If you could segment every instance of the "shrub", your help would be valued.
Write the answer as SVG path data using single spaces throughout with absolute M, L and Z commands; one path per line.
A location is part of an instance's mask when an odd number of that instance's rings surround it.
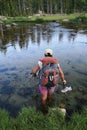
M 83 15 L 76 18 L 77 23 L 78 22 L 87 23 L 87 17 Z

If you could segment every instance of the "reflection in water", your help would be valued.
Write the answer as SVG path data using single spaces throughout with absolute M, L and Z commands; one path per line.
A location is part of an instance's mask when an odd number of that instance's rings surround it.
M 63 32 L 60 32 L 59 35 L 59 41 L 61 41 L 63 37 Z
M 54 52 L 54 56 L 56 56 L 60 63 L 63 69 L 68 84 L 72 85 L 73 91 L 71 92 L 66 94 L 62 94 L 60 90 L 62 89 L 62 83 L 59 84 L 56 89 L 53 102 L 52 101 L 50 107 L 54 106 L 55 108 L 56 106 L 65 107 L 68 111 L 70 115 L 73 111 L 80 110 L 82 106 L 87 104 L 87 66 L 87 35 L 86 31 L 82 30 L 83 31 L 76 30 L 72 28 L 70 29 L 63 28 L 59 23 L 46 23 L 44 24 L 33 24 L 21 25 L 13 26 L 9 28 L 3 28 L 3 35 L 0 34 L 0 106 L 1 108 L 5 108 L 10 111 L 12 115 L 16 115 L 19 110 L 20 109 L 25 106 L 34 106 L 38 107 L 40 104 L 40 94 L 38 88 L 38 78 L 32 78 L 28 75 L 37 62 L 43 55 L 45 49 L 50 47 Z
M 6 53 L 6 51 L 9 46 L 13 46 L 15 49 L 15 45 L 18 43 L 20 47 L 21 48 L 25 47 L 27 48 L 29 43 L 27 42 L 32 41 L 32 44 L 37 43 L 39 46 L 41 42 L 41 39 L 46 40 L 47 40 L 49 44 L 50 41 L 52 36 L 53 29 L 52 25 L 50 26 L 46 24 L 42 25 L 38 24 L 35 25 L 24 25 L 26 26 L 22 25 L 15 27 L 17 28 L 12 27 L 14 28 L 5 28 L 5 30 L 3 32 L 3 37 L 1 37 L 0 50 L 5 53 Z

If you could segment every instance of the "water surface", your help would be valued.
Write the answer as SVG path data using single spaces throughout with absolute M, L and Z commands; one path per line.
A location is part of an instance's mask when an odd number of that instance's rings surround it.
M 0 34 L 0 107 L 9 110 L 9 113 L 10 111 L 12 115 L 15 115 L 20 109 L 21 108 L 25 106 L 37 106 L 40 101 L 40 94 L 38 88 L 38 79 L 36 78 L 31 78 L 28 74 L 37 63 L 38 60 L 44 56 L 44 51 L 46 48 L 50 48 L 54 50 L 54 55 L 58 60 L 62 69 L 63 69 L 67 83 L 72 86 L 73 90 L 73 91 L 66 94 L 62 94 L 59 90 L 63 87 L 61 81 L 60 83 L 57 87 L 54 96 L 55 102 L 53 105 L 53 107 L 57 106 L 64 107 L 70 110 L 70 111 L 74 110 L 73 111 L 81 109 L 82 105 L 86 105 L 87 103 L 87 30 L 77 30 L 73 28 L 66 28 L 61 25 L 58 23 L 48 23 L 46 24 L 22 25 L 18 25 L 14 27 L 8 28 L 4 28 L 3 33 Z

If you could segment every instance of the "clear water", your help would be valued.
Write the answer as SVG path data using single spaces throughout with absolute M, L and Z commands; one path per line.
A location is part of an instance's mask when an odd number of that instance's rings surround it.
M 22 25 L 14 27 L 4 29 L 2 34 L 2 32 L 0 32 L 0 39 L 0 107 L 6 109 L 13 115 L 17 114 L 17 113 L 20 109 L 21 108 L 25 106 L 37 106 L 40 101 L 40 94 L 38 88 L 38 79 L 36 78 L 31 78 L 28 74 L 37 63 L 38 60 L 44 56 L 44 51 L 46 48 L 50 48 L 54 50 L 54 55 L 58 60 L 63 71 L 68 84 L 72 86 L 73 90 L 67 94 L 63 94 L 59 91 L 62 87 L 62 83 L 59 84 L 56 88 L 56 90 L 54 96 L 55 102 L 53 105 L 53 107 L 57 106 L 64 107 L 70 111 L 74 110 L 80 110 L 83 105 L 87 105 L 87 30 L 75 30 L 74 28 L 68 29 L 63 27 L 58 23 L 48 23 L 46 24 Z

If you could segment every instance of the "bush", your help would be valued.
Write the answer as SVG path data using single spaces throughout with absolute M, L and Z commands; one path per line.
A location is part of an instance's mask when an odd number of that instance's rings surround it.
M 78 17 L 77 16 L 76 21 L 84 23 L 87 23 L 87 17 L 83 15 L 82 15 Z
M 37 23 L 43 23 L 45 21 L 41 18 L 36 18 L 35 21 Z

